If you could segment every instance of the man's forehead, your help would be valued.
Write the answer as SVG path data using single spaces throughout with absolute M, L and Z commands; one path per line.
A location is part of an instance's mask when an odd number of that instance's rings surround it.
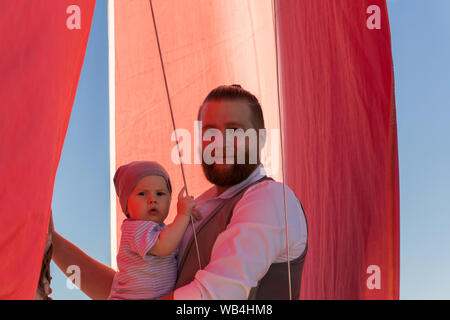
M 207 124 L 212 123 L 217 121 L 221 123 L 225 122 L 229 124 L 246 124 L 251 123 L 251 111 L 247 101 L 243 99 L 222 99 L 220 100 L 215 100 L 206 102 L 203 106 L 200 120 L 202 120 L 204 125 L 206 122 Z

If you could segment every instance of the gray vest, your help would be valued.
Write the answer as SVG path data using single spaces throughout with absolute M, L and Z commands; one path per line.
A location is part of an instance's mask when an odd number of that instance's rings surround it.
M 225 230 L 231 219 L 234 208 L 249 187 L 257 183 L 267 180 L 274 180 L 266 176 L 261 179 L 251 184 L 229 199 L 224 200 L 209 216 L 204 219 L 196 229 L 200 258 L 203 267 L 209 263 L 213 246 L 218 235 Z M 270 267 L 266 274 L 251 291 L 248 298 L 260 300 L 285 300 L 289 299 L 289 294 L 287 268 L 287 262 L 282 263 L 273 263 Z M 181 260 L 178 272 L 178 278 L 176 284 L 176 289 L 193 281 L 196 273 L 199 269 L 197 254 L 193 236 L 192 236 L 187 245 Z M 302 270 L 307 250 L 307 246 L 301 256 L 295 259 L 290 261 L 292 290 L 292 295 L 293 299 L 299 299 Z

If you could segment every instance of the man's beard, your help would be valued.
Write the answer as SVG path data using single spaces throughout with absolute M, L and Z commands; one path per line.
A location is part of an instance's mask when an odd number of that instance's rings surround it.
M 203 171 L 208 181 L 215 185 L 222 187 L 227 187 L 232 186 L 238 184 L 248 178 L 255 169 L 259 166 L 258 162 L 254 164 L 249 164 L 248 158 L 248 154 L 246 154 L 246 164 L 238 164 L 235 157 L 233 164 L 219 164 L 217 165 L 214 163 L 210 165 L 202 161 L 202 165 Z M 218 168 L 220 165 L 221 169 Z

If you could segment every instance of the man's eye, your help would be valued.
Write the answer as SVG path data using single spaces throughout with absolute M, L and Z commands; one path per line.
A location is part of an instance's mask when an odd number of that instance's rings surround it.
M 141 192 L 137 194 L 140 195 L 142 196 L 145 195 L 145 192 Z
M 158 192 L 157 195 L 160 196 L 164 195 L 166 193 L 162 192 Z

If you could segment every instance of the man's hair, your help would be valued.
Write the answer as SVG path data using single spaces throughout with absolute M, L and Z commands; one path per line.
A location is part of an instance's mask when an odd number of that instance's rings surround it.
M 265 129 L 263 114 L 261 106 L 257 98 L 253 94 L 248 91 L 244 89 L 239 85 L 234 84 L 232 85 L 223 85 L 216 88 L 211 91 L 207 96 L 200 107 L 198 113 L 198 121 L 202 120 L 201 119 L 201 114 L 203 107 L 207 101 L 228 100 L 243 100 L 247 101 L 249 107 L 250 107 L 252 115 L 252 121 L 256 129 Z

